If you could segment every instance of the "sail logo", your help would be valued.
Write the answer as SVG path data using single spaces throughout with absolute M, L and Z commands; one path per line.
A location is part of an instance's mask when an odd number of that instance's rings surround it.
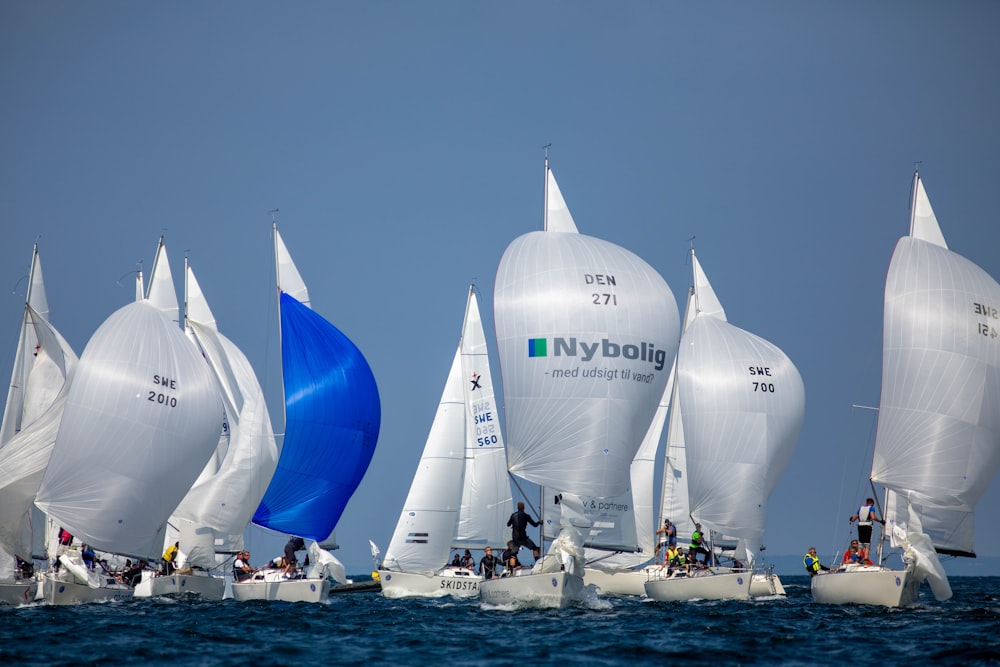
M 620 358 L 645 361 L 654 364 L 654 369 L 658 371 L 663 369 L 666 361 L 666 351 L 655 347 L 653 343 L 643 342 L 639 345 L 616 343 L 605 337 L 598 342 L 578 341 L 576 337 L 565 338 L 557 337 L 552 339 L 552 357 L 579 357 L 584 362 L 589 362 L 599 353 L 605 359 Z M 530 338 L 528 342 L 528 358 L 548 357 L 548 338 Z

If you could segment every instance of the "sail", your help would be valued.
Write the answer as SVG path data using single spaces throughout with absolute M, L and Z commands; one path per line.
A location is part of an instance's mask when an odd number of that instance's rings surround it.
M 304 285 L 275 227 L 275 238 L 278 269 L 282 369 L 285 403 L 285 436 L 276 469 L 252 522 L 266 528 L 319 541 L 331 535 L 348 501 L 364 476 L 374 452 L 380 425 L 380 403 L 375 379 L 365 358 L 351 340 L 330 323 L 284 290 L 286 278 L 291 280 L 297 293 L 308 298 Z
M 662 277 L 638 256 L 607 241 L 573 232 L 535 231 L 516 238 L 504 252 L 497 272 L 494 303 L 495 322 L 503 381 L 509 470 L 526 480 L 581 496 L 608 497 L 625 492 L 629 485 L 629 468 L 660 401 L 676 346 L 679 326 L 675 299 Z
M 544 231 L 578 233 L 578 229 L 558 186 L 554 174 L 551 169 L 546 168 L 545 212 L 544 225 Z
M 677 365 L 678 383 L 689 472 L 688 485 L 691 514 L 708 528 L 759 546 L 763 538 L 766 502 L 791 458 L 804 418 L 804 387 L 797 369 L 784 353 L 773 344 L 729 323 L 692 251 L 696 307 L 706 303 L 707 310 L 697 312 L 682 336 Z
M 277 461 L 278 452 L 263 392 L 251 365 L 242 351 L 216 328 L 215 320 L 191 267 L 186 266 L 186 326 L 219 383 L 225 415 L 223 433 L 215 455 L 174 512 L 174 517 L 186 520 L 198 529 L 214 532 L 214 548 L 220 552 L 235 552 L 243 547 L 243 533 L 264 493 Z M 194 554 L 187 548 L 189 562 L 205 567 L 215 565 L 214 553 L 204 549 Z M 201 554 L 202 562 L 195 557 Z
M 26 424 L 31 422 L 47 409 L 62 383 L 62 377 L 37 377 L 29 394 L 29 379 L 33 374 L 39 342 L 29 308 L 42 320 L 48 320 L 49 313 L 38 247 L 35 243 L 29 272 L 25 305 L 14 363 L 0 430 L 0 448 L 4 445 Z
M 461 500 L 453 547 L 459 548 L 481 549 L 487 546 L 498 546 L 505 543 L 504 526 L 513 509 L 512 497 L 507 469 L 506 452 L 500 425 L 491 366 L 477 298 L 474 289 L 470 288 L 460 348 L 461 357 L 464 415 L 464 465 Z
M 162 311 L 174 322 L 179 326 L 179 306 L 175 287 L 170 268 L 163 237 L 161 237 L 158 244 L 157 251 L 149 279 L 149 283 L 146 298 L 150 303 Z
M 630 486 L 622 495 L 599 499 L 582 497 L 578 499 L 590 524 L 589 533 L 584 537 L 585 555 L 588 565 L 605 570 L 616 570 L 633 568 L 650 560 L 655 550 L 654 499 L 654 480 L 657 452 L 667 417 L 669 400 L 673 387 L 673 375 L 671 374 L 651 423 L 630 467 Z M 560 506 L 545 504 L 546 525 L 558 525 Z M 569 494 L 561 494 L 564 499 Z
M 33 360 L 34 373 L 27 379 L 29 385 L 39 381 L 37 373 L 41 373 L 41 381 L 51 384 L 49 389 L 57 392 L 43 413 L 28 423 L 0 449 L 0 547 L 26 558 L 41 550 L 33 548 L 44 543 L 44 521 L 39 512 L 32 518 L 33 503 L 52 450 L 62 415 L 70 380 L 77 363 L 77 357 L 61 335 L 39 314 L 30 306 L 26 306 L 27 319 L 31 322 L 35 341 Z
M 451 548 L 478 548 L 503 545 L 505 538 L 500 532 L 512 510 L 511 494 L 486 342 L 475 292 L 470 289 L 459 346 L 456 350 L 440 401 L 407 497 L 386 553 L 385 562 L 390 568 L 410 572 L 433 573 L 446 564 Z
M 217 441 L 219 408 L 218 388 L 204 361 L 178 327 L 148 301 L 130 303 L 112 314 L 91 337 L 74 374 L 57 438 L 35 504 L 81 540 L 103 551 L 142 556 L 159 556 L 163 525 L 208 459 Z
M 885 289 L 882 390 L 871 479 L 900 495 L 900 504 L 915 511 L 938 552 L 973 555 L 973 511 L 1000 466 L 1000 285 L 981 268 L 946 247 L 921 182 L 916 175 L 911 235 L 899 239 L 890 263 Z

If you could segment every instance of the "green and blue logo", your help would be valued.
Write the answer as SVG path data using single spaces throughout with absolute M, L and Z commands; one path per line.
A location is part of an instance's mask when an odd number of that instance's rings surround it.
M 547 357 L 547 339 L 543 338 L 534 338 L 528 340 L 529 353 L 529 357 Z

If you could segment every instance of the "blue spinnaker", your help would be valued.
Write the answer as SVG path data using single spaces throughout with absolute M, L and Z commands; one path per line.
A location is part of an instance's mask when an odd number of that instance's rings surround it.
M 374 452 L 380 426 L 380 401 L 373 373 L 359 349 L 342 332 L 302 303 L 282 292 L 280 296 L 283 372 L 286 413 L 285 438 L 275 473 L 252 521 L 256 525 L 318 541 L 329 537 L 348 502 L 366 472 Z

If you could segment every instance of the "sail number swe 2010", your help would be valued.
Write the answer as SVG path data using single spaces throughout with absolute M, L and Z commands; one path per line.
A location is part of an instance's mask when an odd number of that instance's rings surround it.
M 755 378 L 761 378 L 752 380 L 753 392 L 775 393 L 775 384 L 765 379 L 771 377 L 771 369 L 768 367 L 754 366 L 748 366 L 749 375 Z
M 176 396 L 169 393 L 164 393 L 163 389 L 172 391 L 176 391 L 176 380 L 156 374 L 153 374 L 153 382 L 157 389 L 147 390 L 147 401 L 172 408 L 176 407 L 178 403 Z

